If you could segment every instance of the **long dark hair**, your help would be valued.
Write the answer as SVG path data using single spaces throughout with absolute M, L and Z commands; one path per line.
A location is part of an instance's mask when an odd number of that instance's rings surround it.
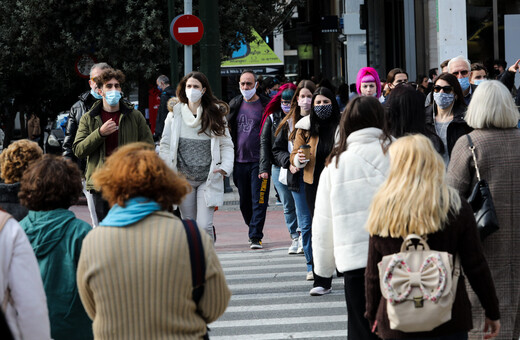
M 347 138 L 354 132 L 366 128 L 378 128 L 382 130 L 380 138 L 383 151 L 385 154 L 391 142 L 391 137 L 385 119 L 384 109 L 379 100 L 374 97 L 364 96 L 359 96 L 351 100 L 342 114 L 339 126 L 339 140 L 332 150 L 326 161 L 326 165 L 330 164 L 333 158 L 336 157 L 336 168 L 338 165 L 340 154 L 347 150 Z
M 311 136 L 318 136 L 320 131 L 320 127 L 333 127 L 337 126 L 340 119 L 340 113 L 338 104 L 332 91 L 325 87 L 319 87 L 313 94 L 312 99 L 310 117 L 310 129 L 309 131 Z M 316 114 L 314 110 L 314 106 L 315 98 L 319 95 L 327 97 L 331 101 L 332 107 L 332 113 L 330 117 L 325 120 L 320 119 Z M 331 134 L 334 134 L 334 131 L 331 131 Z
M 288 124 L 288 120 L 292 119 L 293 127 L 301 118 L 301 110 L 298 104 L 298 100 L 300 92 L 303 88 L 308 89 L 312 93 L 314 93 L 316 86 L 314 82 L 310 80 L 301 80 L 297 86 L 293 97 L 291 103 L 291 107 L 289 113 L 283 118 L 275 132 L 275 137 L 283 130 L 289 130 Z M 289 140 L 294 140 L 296 133 L 296 129 L 293 129 L 289 137 Z
M 457 77 L 450 73 L 444 72 L 435 78 L 433 82 L 434 86 L 438 80 L 444 80 L 449 83 L 452 87 L 455 95 L 453 110 L 452 112 L 456 110 L 457 108 L 461 107 L 466 108 L 467 106 L 464 99 L 464 95 L 461 87 Z M 431 102 L 433 106 L 435 114 L 437 113 L 437 105 L 433 99 L 433 95 L 434 91 L 432 90 L 430 95 L 431 97 Z
M 224 118 L 229 111 L 229 106 L 224 102 L 215 97 L 214 96 L 211 90 L 209 82 L 207 78 L 203 73 L 194 71 L 189 73 L 181 79 L 177 87 L 176 93 L 179 101 L 185 104 L 188 104 L 188 100 L 185 93 L 186 83 L 189 78 L 193 78 L 201 82 L 202 88 L 206 89 L 201 99 L 201 103 L 203 111 L 201 119 L 201 127 L 198 134 L 205 133 L 209 135 L 207 132 L 209 130 L 217 136 L 222 136 L 225 134 L 226 124 Z
M 412 134 L 417 133 L 426 134 L 426 123 L 424 102 L 425 96 L 409 85 L 401 84 L 400 86 L 396 86 L 394 89 L 389 95 L 385 103 L 386 119 L 388 126 L 389 133 L 396 138 L 402 137 L 407 134 Z

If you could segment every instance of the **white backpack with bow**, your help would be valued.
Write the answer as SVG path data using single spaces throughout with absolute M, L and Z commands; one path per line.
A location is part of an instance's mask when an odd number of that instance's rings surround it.
M 425 240 L 416 234 L 409 234 L 403 242 L 399 253 L 384 256 L 378 265 L 380 282 L 380 287 L 382 294 L 387 301 L 386 307 L 391 329 L 407 332 L 418 332 L 429 331 L 450 320 L 452 307 L 455 297 L 460 270 L 460 261 L 458 255 L 453 266 L 453 256 L 446 252 L 431 250 Z

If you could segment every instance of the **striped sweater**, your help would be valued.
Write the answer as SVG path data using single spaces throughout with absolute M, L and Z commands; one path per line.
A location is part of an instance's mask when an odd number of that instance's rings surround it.
M 156 212 L 129 227 L 99 227 L 91 231 L 84 240 L 77 272 L 77 279 L 80 296 L 86 311 L 93 320 L 93 331 L 96 339 L 199 339 L 206 333 L 206 324 L 214 321 L 224 313 L 231 295 L 211 240 L 206 233 L 201 233 L 206 263 L 206 283 L 204 293 L 199 303 L 200 316 L 196 311 L 197 307 L 192 299 L 192 283 L 190 257 L 185 231 L 181 222 L 177 217 L 165 212 Z

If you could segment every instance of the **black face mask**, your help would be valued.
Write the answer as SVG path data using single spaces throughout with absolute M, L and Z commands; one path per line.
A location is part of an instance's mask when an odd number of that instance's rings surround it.
M 501 75 L 500 74 L 500 70 L 498 69 L 494 69 L 494 72 L 495 76 Z

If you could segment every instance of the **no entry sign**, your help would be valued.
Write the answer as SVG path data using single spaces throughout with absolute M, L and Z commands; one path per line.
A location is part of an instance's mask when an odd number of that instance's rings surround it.
M 189 14 L 180 15 L 173 19 L 170 26 L 170 32 L 174 40 L 183 45 L 191 45 L 195 44 L 200 41 L 204 33 L 204 29 L 202 21 L 197 17 L 193 15 Z

